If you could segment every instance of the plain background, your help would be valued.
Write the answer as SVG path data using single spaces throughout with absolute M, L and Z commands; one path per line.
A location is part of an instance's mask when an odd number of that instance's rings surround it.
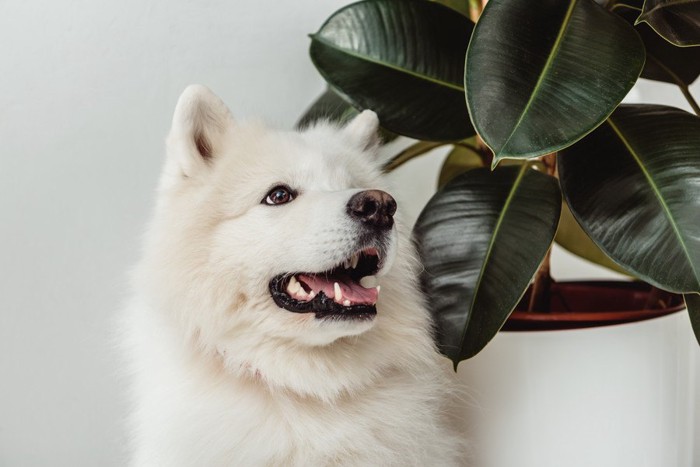
M 290 127 L 324 86 L 308 57 L 309 33 L 316 31 L 326 17 L 348 1 L 340 0 L 257 1 L 253 2 L 161 0 L 10 2 L 3 1 L 0 25 L 0 298 L 0 466 L 122 466 L 123 385 L 111 342 L 114 319 L 127 292 L 126 273 L 138 257 L 140 236 L 152 207 L 154 191 L 163 156 L 163 142 L 178 95 L 188 83 L 202 83 L 212 88 L 228 103 L 236 117 L 258 116 L 278 127 Z M 410 199 L 405 209 L 414 214 L 433 187 L 434 178 L 424 176 L 441 163 L 437 155 L 401 172 Z M 688 108 L 674 87 L 643 82 L 631 97 Z M 571 273 L 576 261 L 558 252 L 554 271 L 564 277 L 599 275 L 598 268 L 588 266 Z M 691 89 L 700 97 L 700 85 Z

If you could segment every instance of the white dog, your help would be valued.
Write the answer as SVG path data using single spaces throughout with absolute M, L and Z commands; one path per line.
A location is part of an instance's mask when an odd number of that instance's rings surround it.
M 461 436 L 448 428 L 446 401 L 453 390 L 444 359 L 437 354 L 431 335 L 431 322 L 419 294 L 413 248 L 395 216 L 396 202 L 386 191 L 376 154 L 378 121 L 374 112 L 364 111 L 342 129 L 324 122 L 300 133 L 269 130 L 259 125 L 236 123 L 223 102 L 203 86 L 189 86 L 179 99 L 167 143 L 168 150 L 155 215 L 149 230 L 143 257 L 134 274 L 135 297 L 126 314 L 124 337 L 133 376 L 134 409 L 131 418 L 132 466 L 447 466 L 464 464 Z

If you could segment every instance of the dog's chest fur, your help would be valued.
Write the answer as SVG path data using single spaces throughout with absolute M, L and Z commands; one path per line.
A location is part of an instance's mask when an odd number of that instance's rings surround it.
M 260 372 L 249 371 L 235 377 L 210 360 L 206 362 L 184 351 L 179 340 L 148 310 L 133 307 L 132 312 L 140 314 L 141 319 L 132 321 L 140 329 L 131 335 L 144 339 L 142 343 L 132 342 L 134 351 L 147 346 L 149 358 L 140 360 L 135 389 L 140 392 L 141 403 L 132 420 L 137 436 L 133 466 L 330 466 L 384 466 L 461 465 L 459 446 L 463 443 L 446 429 L 443 411 L 445 407 L 436 395 L 436 390 L 444 381 L 444 373 L 426 368 L 422 375 L 411 375 L 396 368 L 388 370 L 373 384 L 327 401 L 269 388 Z

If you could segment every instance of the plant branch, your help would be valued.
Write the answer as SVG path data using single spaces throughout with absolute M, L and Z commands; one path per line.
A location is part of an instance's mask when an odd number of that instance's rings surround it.
M 693 110 L 696 115 L 700 116 L 700 107 L 693 97 L 689 90 L 688 86 L 684 84 L 683 86 L 679 85 L 681 91 Z
M 651 54 L 647 54 L 648 58 L 652 61 L 659 67 L 667 73 L 668 75 L 680 89 L 685 98 L 686 99 L 696 115 L 700 116 L 700 107 L 690 92 L 687 84 L 676 74 L 672 70 L 666 66 L 658 59 Z
M 456 146 L 459 146 L 470 150 L 478 154 L 480 154 L 480 152 L 479 148 L 473 145 L 466 143 L 462 142 L 458 142 L 456 143 L 452 143 Z
M 551 285 L 553 281 L 550 273 L 551 261 L 551 247 L 550 247 L 535 275 L 532 287 L 528 308 L 528 312 L 549 312 L 551 301 Z
M 476 150 L 477 154 L 481 155 L 483 163 L 485 167 L 492 167 L 492 163 L 494 155 L 490 148 L 486 144 L 478 133 L 476 136 Z
M 434 142 L 420 141 L 408 147 L 392 158 L 383 168 L 385 172 L 390 172 L 407 162 L 430 151 L 439 147 L 454 143 L 440 142 Z
M 386 172 L 390 172 L 407 162 L 432 150 L 447 145 L 452 145 L 466 148 L 478 154 L 484 161 L 488 159 L 488 155 L 479 147 L 463 142 L 440 142 L 418 141 L 397 154 L 387 163 L 385 165 L 383 169 Z
M 535 275 L 531 291 L 530 299 L 528 307 L 528 311 L 549 312 L 551 308 L 551 286 L 553 282 L 551 275 L 551 245 Z M 541 161 L 545 168 L 547 174 L 557 178 L 556 153 L 551 153 L 542 157 Z

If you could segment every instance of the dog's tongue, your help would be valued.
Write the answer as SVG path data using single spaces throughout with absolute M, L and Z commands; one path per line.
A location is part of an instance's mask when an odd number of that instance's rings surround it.
M 379 291 L 375 288 L 366 288 L 354 281 L 348 276 L 340 276 L 328 277 L 324 275 L 298 274 L 297 279 L 317 294 L 322 291 L 326 296 L 332 298 L 338 303 L 343 304 L 344 301 L 349 300 L 353 305 L 358 304 L 374 305 L 377 301 Z M 342 297 L 336 297 L 335 283 L 338 283 Z

